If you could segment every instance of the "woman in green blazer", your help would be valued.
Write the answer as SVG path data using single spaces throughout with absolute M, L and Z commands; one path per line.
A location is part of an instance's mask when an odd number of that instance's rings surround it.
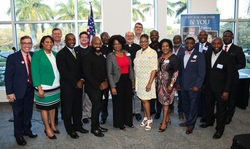
M 60 101 L 60 91 L 59 74 L 56 63 L 56 52 L 55 52 L 51 50 L 53 46 L 54 42 L 53 38 L 50 36 L 43 36 L 40 42 L 40 50 L 34 53 L 31 62 L 31 71 L 33 84 L 36 89 L 35 90 L 35 95 L 36 107 L 41 110 L 41 115 L 45 128 L 44 133 L 51 139 L 56 139 L 56 137 L 53 133 L 60 133 L 58 129 L 56 128 L 55 123 L 55 108 L 59 105 Z

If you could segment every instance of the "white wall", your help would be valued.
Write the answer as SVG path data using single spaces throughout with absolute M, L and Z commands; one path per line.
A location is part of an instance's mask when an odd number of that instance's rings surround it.
M 110 34 L 108 35 L 120 34 L 124 36 L 126 32 L 131 30 L 132 16 L 132 1 L 130 0 L 107 0 L 103 1 L 103 13 L 102 11 L 103 17 L 103 31 L 107 32 Z
M 215 14 L 216 12 L 217 4 L 217 0 L 188 0 L 188 14 Z

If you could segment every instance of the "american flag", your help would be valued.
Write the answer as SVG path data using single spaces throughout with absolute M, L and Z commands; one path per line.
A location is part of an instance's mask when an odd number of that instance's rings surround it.
M 89 34 L 89 46 L 91 42 L 93 37 L 95 37 L 96 32 L 95 31 L 95 27 L 93 15 L 92 6 L 90 2 L 90 13 L 88 17 L 88 27 L 87 31 Z

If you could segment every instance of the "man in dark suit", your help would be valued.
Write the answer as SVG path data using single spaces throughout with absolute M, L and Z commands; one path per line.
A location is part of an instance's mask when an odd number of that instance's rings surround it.
M 84 76 L 86 81 L 85 90 L 89 97 L 91 102 L 92 102 L 91 121 L 91 131 L 94 135 L 99 137 L 103 137 L 105 135 L 101 132 L 106 132 L 109 130 L 108 129 L 100 127 L 99 119 L 99 115 L 101 110 L 102 105 L 102 101 L 103 91 L 108 88 L 107 72 L 106 65 L 106 56 L 104 56 L 101 50 L 102 45 L 99 37 L 94 37 L 92 40 L 92 48 L 83 58 L 83 62 Z
M 234 56 L 236 66 L 235 68 L 235 72 L 234 81 L 231 89 L 230 90 L 229 97 L 228 101 L 227 114 L 226 124 L 229 124 L 231 121 L 235 111 L 235 105 L 237 93 L 237 88 L 239 80 L 239 75 L 238 70 L 244 68 L 246 65 L 246 59 L 244 54 L 242 48 L 233 44 L 232 41 L 234 37 L 234 36 L 232 32 L 233 31 L 227 30 L 223 33 L 223 40 L 224 44 L 223 46 L 223 50 L 229 53 L 230 53 L 230 55 Z
M 229 54 L 222 50 L 223 43 L 221 38 L 215 38 L 212 42 L 213 51 L 208 52 L 206 55 L 206 77 L 204 82 L 205 88 L 206 110 L 207 110 L 206 123 L 201 125 L 200 126 L 200 127 L 205 128 L 209 126 L 213 126 L 214 120 L 215 122 L 214 116 L 214 112 L 215 102 L 216 104 L 216 113 L 217 111 L 216 118 L 217 125 L 216 128 L 216 132 L 213 136 L 214 139 L 220 139 L 224 131 L 226 119 L 227 103 L 228 98 L 230 89 L 232 86 L 234 77 L 235 65 L 235 61 L 232 55 Z
M 195 45 L 195 41 L 193 37 L 187 37 L 185 40 L 185 46 L 186 50 L 184 54 L 180 56 L 180 68 L 178 77 L 177 82 L 177 90 L 181 90 L 183 107 L 183 111 L 187 122 L 181 123 L 178 125 L 182 127 L 187 127 L 186 134 L 191 134 L 193 131 L 196 121 L 198 113 L 198 103 L 201 91 L 201 88 L 204 80 L 205 74 L 205 61 L 204 54 L 200 53 L 199 51 L 194 49 Z
M 171 52 L 177 56 L 177 57 L 181 57 L 179 56 L 182 55 L 185 53 L 185 49 L 186 48 L 182 47 L 182 40 L 180 35 L 175 35 L 173 38 L 173 48 Z M 179 98 L 178 105 L 178 116 L 180 120 L 183 120 L 184 119 L 183 110 L 182 101 L 181 90 L 179 90 L 177 91 L 178 95 L 178 100 Z M 171 105 L 169 105 L 169 109 L 170 113 L 169 111 L 170 114 L 174 112 L 174 99 Z
M 101 119 L 100 123 L 103 124 L 105 124 L 108 116 L 108 109 L 109 93 L 109 87 L 103 91 L 104 99 L 102 100 Z M 103 53 L 103 55 L 107 56 L 111 51 L 112 53 L 112 49 L 108 47 L 109 39 L 110 37 L 108 33 L 106 32 L 102 32 L 101 35 L 101 40 L 103 44 L 102 43 L 102 47 L 101 49 Z
M 135 58 L 136 54 L 137 51 L 141 49 L 140 45 L 139 45 L 135 43 L 134 42 L 134 33 L 129 31 L 125 34 L 126 43 L 125 46 L 125 50 L 127 50 L 131 55 L 132 67 L 134 67 L 134 63 L 133 62 Z M 141 100 L 135 95 L 135 91 L 133 89 L 133 99 L 132 97 L 133 103 L 133 113 L 137 121 L 140 121 L 142 118 L 141 113 L 140 115 L 141 109 Z
M 38 137 L 36 136 L 38 135 L 31 131 L 31 120 L 33 111 L 34 93 L 34 88 L 32 84 L 31 74 L 30 67 L 30 60 L 33 52 L 29 52 L 31 51 L 33 45 L 31 37 L 27 36 L 23 36 L 20 40 L 20 44 L 21 50 L 17 52 L 12 54 L 7 58 L 5 74 L 5 83 L 7 98 L 12 104 L 13 113 L 14 117 L 14 135 L 16 139 L 18 145 L 26 145 L 27 143 L 23 136 L 26 135 L 32 138 Z
M 80 138 L 76 132 L 77 131 L 81 132 L 82 133 L 88 133 L 88 130 L 82 128 L 82 124 L 81 120 L 82 116 L 82 88 L 84 81 L 83 82 L 82 63 L 82 57 L 81 53 L 74 50 L 74 48 L 76 41 L 74 34 L 70 33 L 65 36 L 65 42 L 66 46 L 61 50 L 58 53 L 56 57 L 57 66 L 61 77 L 60 80 L 61 99 L 63 103 L 62 108 L 63 117 L 65 129 L 72 139 Z
M 212 51 L 212 45 L 208 42 L 207 41 L 208 36 L 206 31 L 204 30 L 202 30 L 198 35 L 199 43 L 198 41 L 195 45 L 195 48 L 197 51 L 198 49 L 200 53 L 204 53 L 205 54 L 210 51 Z M 198 115 L 202 117 L 200 121 L 201 122 L 206 122 L 206 111 L 205 100 L 205 96 L 204 91 L 202 91 L 199 99 L 198 114 Z

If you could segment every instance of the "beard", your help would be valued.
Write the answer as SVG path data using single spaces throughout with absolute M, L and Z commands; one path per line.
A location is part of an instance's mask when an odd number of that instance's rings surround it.
M 100 50 L 96 50 L 98 49 L 94 47 L 91 48 L 95 51 L 93 52 L 100 53 L 101 53 L 101 48 Z

